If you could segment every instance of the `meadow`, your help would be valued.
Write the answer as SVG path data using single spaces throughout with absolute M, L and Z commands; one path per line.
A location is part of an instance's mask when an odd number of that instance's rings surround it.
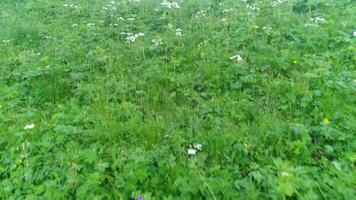
M 356 199 L 356 23 L 356 2 L 350 0 L 98 0 L 0 0 L 0 199 L 84 199 L 130 199 L 139 200 L 172 199 L 295 200 L 349 200 Z

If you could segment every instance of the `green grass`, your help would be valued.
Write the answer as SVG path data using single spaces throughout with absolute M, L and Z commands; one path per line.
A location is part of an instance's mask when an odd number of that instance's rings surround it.
M 356 197 L 356 127 L 355 14 L 356 4 L 351 0 L 290 0 L 286 1 L 252 0 L 243 1 L 231 0 L 176 0 L 181 8 L 167 9 L 157 0 L 134 1 L 124 0 L 111 1 L 83 0 L 1 0 L 0 8 L 0 199 L 256 199 L 341 199 L 350 200 Z M 187 155 L 189 150 L 196 149 L 196 155 Z M 200 151 L 196 144 L 203 145 Z

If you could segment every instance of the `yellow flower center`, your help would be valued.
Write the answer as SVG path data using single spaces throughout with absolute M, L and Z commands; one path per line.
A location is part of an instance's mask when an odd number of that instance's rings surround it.
M 323 124 L 328 125 L 330 123 L 329 119 L 325 117 L 324 119 L 323 117 Z

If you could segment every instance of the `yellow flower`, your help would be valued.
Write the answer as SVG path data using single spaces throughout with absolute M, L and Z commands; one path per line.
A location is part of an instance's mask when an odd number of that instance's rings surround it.
M 323 124 L 328 125 L 330 122 L 328 118 L 324 117 L 323 120 Z
M 249 148 L 249 145 L 245 143 L 243 145 L 245 149 Z
M 296 64 L 299 62 L 295 60 L 294 59 L 293 63 Z

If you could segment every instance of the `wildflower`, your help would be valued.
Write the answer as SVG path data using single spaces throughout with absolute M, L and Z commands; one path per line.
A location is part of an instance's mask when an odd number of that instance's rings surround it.
M 168 24 L 168 28 L 173 28 L 173 25 L 169 23 Z
M 180 37 L 181 35 L 182 37 L 182 29 L 178 28 L 177 30 L 176 28 L 176 36 Z
M 293 64 L 297 64 L 299 62 L 295 60 L 294 59 Z
M 236 10 L 232 8 L 228 8 L 230 9 L 222 9 L 224 10 L 221 12 L 226 13 L 234 12 Z
M 196 150 L 201 151 L 202 149 L 202 144 L 195 144 L 194 147 Z
M 324 117 L 322 122 L 323 122 L 324 125 L 326 125 L 330 124 L 330 122 L 328 118 L 326 117 Z
M 353 31 L 353 37 L 356 37 L 356 31 Z
M 196 149 L 191 148 L 189 149 L 188 150 L 188 155 L 193 156 L 191 155 L 196 155 L 196 151 L 197 153 Z
M 152 43 L 153 43 L 157 46 L 161 45 L 162 43 L 161 37 L 160 39 L 159 37 L 157 38 L 152 39 Z
M 77 6 L 72 3 L 68 4 L 64 4 L 63 6 L 65 7 L 72 8 L 76 8 L 79 6 Z
M 143 197 L 140 195 L 137 200 L 143 200 Z
M 128 43 L 133 43 L 140 37 L 144 36 L 146 34 L 142 33 L 134 33 L 136 34 L 130 33 L 125 33 L 123 32 L 120 34 L 124 35 L 128 35 L 126 38 L 126 39 Z
M 9 40 L 4 40 L 1 42 L 5 43 L 9 43 L 11 41 Z
M 243 59 L 240 55 L 235 55 L 231 57 L 230 56 L 230 60 L 235 60 L 240 62 L 244 60 Z
M 284 171 L 282 172 L 281 173 L 282 178 L 283 177 L 287 177 L 291 175 L 287 172 L 285 171 Z
M 267 25 L 269 26 L 265 26 L 261 28 L 268 34 L 271 34 L 273 30 L 271 26 Z
M 288 1 L 286 0 L 274 0 L 276 1 L 272 1 L 271 4 L 272 7 L 275 7 Z
M 178 3 L 176 2 L 169 2 L 165 0 L 161 3 L 161 7 L 162 6 L 169 9 L 179 9 L 180 7 Z
M 316 27 L 320 24 L 322 24 L 326 22 L 326 20 L 324 18 L 320 17 L 315 17 L 308 20 L 308 21 L 305 25 L 305 26 L 309 26 Z
M 35 124 L 31 123 L 33 124 L 29 124 L 24 127 L 25 130 L 29 130 L 35 128 Z

